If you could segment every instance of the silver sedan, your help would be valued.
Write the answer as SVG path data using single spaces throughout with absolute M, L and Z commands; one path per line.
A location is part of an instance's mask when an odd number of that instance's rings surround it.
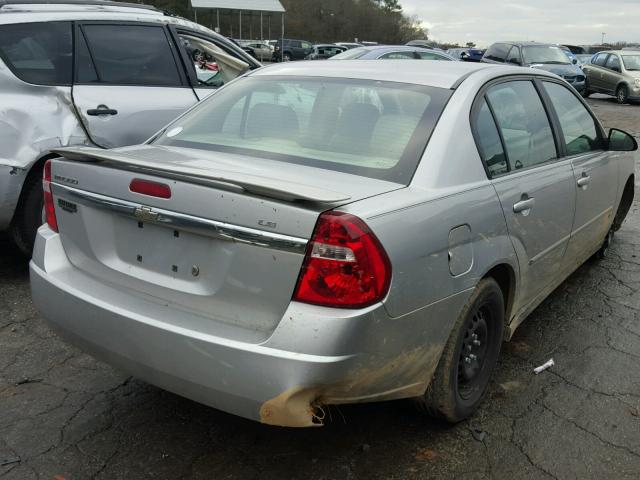
M 46 224 L 39 229 L 30 272 L 35 305 L 63 337 L 100 359 L 163 388 L 211 406 L 268 424 L 295 427 L 321 425 L 324 405 L 415 397 L 429 413 L 455 423 L 470 416 L 481 402 L 503 342 L 541 301 L 581 264 L 594 255 L 604 255 L 633 200 L 635 139 L 618 129 L 606 133 L 579 95 L 558 76 L 539 70 L 458 62 L 399 62 L 318 62 L 312 70 L 303 62 L 261 69 L 230 83 L 163 129 L 144 145 L 107 150 L 83 147 L 60 149 L 44 170 Z
M 436 50 L 424 48 L 417 46 L 381 46 L 378 45 L 374 46 L 365 46 L 348 50 L 330 58 L 332 60 L 405 60 L 409 59 L 418 60 L 432 60 L 459 61 L 457 59 L 440 50 Z

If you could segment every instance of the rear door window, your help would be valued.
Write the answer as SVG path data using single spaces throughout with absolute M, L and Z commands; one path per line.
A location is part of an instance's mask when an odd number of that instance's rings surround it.
M 493 111 L 504 142 L 509 163 L 510 170 L 517 170 L 529 168 L 552 161 L 558 157 L 553 134 L 549 120 L 541 100 L 532 82 L 528 81 L 511 81 L 492 86 L 487 92 L 486 97 Z
M 595 120 L 582 103 L 568 88 L 556 83 L 547 82 L 543 82 L 544 87 L 548 94 L 559 119 L 568 155 L 577 155 L 600 150 L 604 148 L 600 132 Z
M 475 137 L 480 155 L 490 176 L 494 177 L 508 172 L 509 170 L 501 139 L 494 119 L 485 99 L 482 99 L 480 107 L 475 110 L 472 122 Z
M 181 76 L 164 26 L 145 25 L 85 24 L 80 28 L 83 34 L 91 56 L 92 65 L 98 83 L 116 85 L 167 86 L 182 86 Z M 86 81 L 86 77 L 80 75 L 79 82 Z M 90 70 L 87 60 L 86 71 Z
M 0 56 L 17 77 L 28 83 L 43 85 L 72 85 L 72 32 L 70 22 L 47 22 L 39 23 L 9 24 L 0 26 Z

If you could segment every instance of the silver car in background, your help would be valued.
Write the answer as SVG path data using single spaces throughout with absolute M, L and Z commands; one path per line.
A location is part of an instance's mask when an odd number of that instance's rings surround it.
M 640 51 L 626 50 L 618 51 L 603 51 L 593 56 L 591 63 L 582 67 L 586 74 L 587 86 L 584 96 L 588 96 L 593 93 L 602 93 L 615 96 L 618 103 L 623 104 L 634 101 L 640 101 Z
M 378 45 L 374 46 L 364 46 L 348 50 L 332 57 L 329 60 L 405 60 L 409 59 L 420 60 L 434 60 L 457 61 L 459 60 L 442 51 L 438 51 L 417 46 L 381 46 Z
M 577 92 L 557 76 L 540 70 L 462 62 L 398 62 L 345 61 L 284 64 L 257 70 L 229 84 L 162 130 L 144 145 L 106 150 L 79 147 L 55 150 L 62 158 L 49 161 L 43 170 L 47 223 L 40 228 L 30 269 L 33 301 L 52 327 L 68 340 L 101 359 L 155 385 L 222 410 L 273 425 L 302 427 L 322 424 L 324 405 L 415 397 L 431 413 L 454 423 L 470 416 L 482 400 L 502 344 L 535 307 L 573 271 L 594 254 L 604 255 L 615 230 L 619 229 L 633 200 L 635 139 L 616 129 L 607 135 Z
M 260 64 L 222 36 L 197 24 L 145 5 L 95 0 L 0 0 L 0 231 L 9 230 L 15 242 L 26 255 L 31 254 L 37 228 L 42 224 L 42 196 L 41 181 L 43 165 L 52 155 L 49 149 L 72 145 L 88 145 L 108 148 L 141 143 L 162 127 L 221 85 Z

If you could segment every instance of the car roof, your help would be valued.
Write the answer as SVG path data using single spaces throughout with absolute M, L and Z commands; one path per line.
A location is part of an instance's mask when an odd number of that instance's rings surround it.
M 164 15 L 166 13 L 153 6 L 140 3 L 131 3 L 107 0 L 0 0 L 0 11 L 3 13 L 7 12 L 28 11 L 32 12 L 69 11 L 89 11 L 96 10 L 97 7 L 106 11 L 119 11 L 131 9 L 141 11 L 146 14 Z
M 491 71 L 494 76 L 517 74 L 532 74 L 531 69 L 482 63 L 429 60 L 398 60 L 388 61 L 338 60 L 340 61 L 310 62 L 301 61 L 275 64 L 252 72 L 249 76 L 278 76 L 343 78 L 408 83 L 448 89 L 456 88 L 459 83 L 469 76 L 480 71 Z M 541 70 L 534 73 L 537 75 L 554 76 Z
M 419 45 L 375 45 L 371 46 L 363 46 L 358 48 L 368 51 L 385 50 L 408 50 L 413 51 L 417 48 L 424 48 Z
M 191 29 L 213 37 L 222 38 L 220 35 L 201 25 L 186 19 L 144 4 L 129 3 L 106 0 L 0 0 L 0 24 L 35 22 L 47 21 L 102 20 L 141 21 L 164 23 Z

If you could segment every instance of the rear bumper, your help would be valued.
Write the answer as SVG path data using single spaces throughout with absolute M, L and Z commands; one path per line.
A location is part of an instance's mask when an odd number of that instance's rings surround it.
M 405 317 L 390 319 L 380 305 L 357 311 L 346 311 L 292 303 L 278 326 L 267 341 L 260 343 L 241 342 L 224 337 L 224 328 L 219 336 L 199 328 L 203 319 L 185 319 L 179 324 L 161 319 L 161 311 L 171 307 L 96 281 L 70 264 L 63 250 L 59 235 L 43 226 L 39 231 L 30 268 L 33 301 L 53 328 L 64 338 L 90 354 L 143 380 L 180 395 L 237 415 L 271 424 L 287 426 L 309 426 L 317 424 L 316 408 L 323 404 L 345 403 L 417 396 L 424 392 L 439 358 L 450 327 L 443 319 L 466 301 L 467 295 L 457 295 Z M 425 325 L 425 314 L 433 313 L 434 322 L 429 329 Z M 193 314 L 173 310 L 171 315 L 188 317 Z

